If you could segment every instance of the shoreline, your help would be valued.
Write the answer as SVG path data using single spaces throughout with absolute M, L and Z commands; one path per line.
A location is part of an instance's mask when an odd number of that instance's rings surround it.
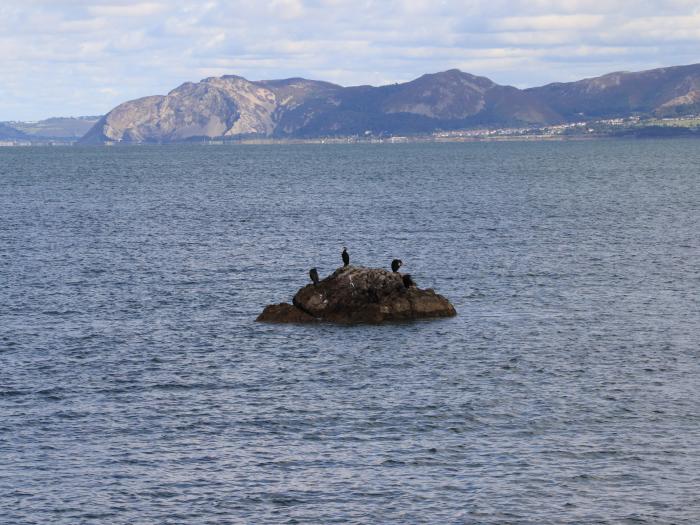
M 700 115 L 662 119 L 641 119 L 637 117 L 595 120 L 543 126 L 517 127 L 452 129 L 402 135 L 369 130 L 352 135 L 305 137 L 281 137 L 246 135 L 209 137 L 204 136 L 171 142 L 129 142 L 113 141 L 81 143 L 86 137 L 57 138 L 45 137 L 33 139 L 0 139 L 0 147 L 55 146 L 121 146 L 146 145 L 250 145 L 333 144 L 383 144 L 446 143 L 509 142 L 558 142 L 627 139 L 686 138 L 700 138 Z
M 370 139 L 348 138 L 302 139 L 257 139 L 190 141 L 154 143 L 125 143 L 81 144 L 77 141 L 71 142 L 56 141 L 46 142 L 24 142 L 0 141 L 0 148 L 55 147 L 117 147 L 162 146 L 231 146 L 254 145 L 346 145 L 373 144 L 380 145 L 413 144 L 475 143 L 522 142 L 580 142 L 630 140 L 656 140 L 700 139 L 700 132 L 692 134 L 662 135 L 638 135 L 634 134 L 610 135 L 604 134 L 579 136 L 533 135 L 481 137 L 395 137 Z

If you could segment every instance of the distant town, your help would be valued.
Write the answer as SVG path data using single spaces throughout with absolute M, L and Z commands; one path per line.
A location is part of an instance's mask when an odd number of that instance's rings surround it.
M 672 118 L 659 118 L 645 119 L 638 116 L 622 118 L 595 120 L 544 126 L 493 128 L 483 128 L 443 131 L 437 131 L 428 135 L 394 136 L 379 136 L 368 133 L 364 136 L 318 139 L 312 141 L 318 143 L 336 143 L 359 142 L 386 143 L 431 142 L 467 142 L 490 141 L 541 140 L 568 140 L 625 137 L 654 136 L 700 136 L 700 115 Z

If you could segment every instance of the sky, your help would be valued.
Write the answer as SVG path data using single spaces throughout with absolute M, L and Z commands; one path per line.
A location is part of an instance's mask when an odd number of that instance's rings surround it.
M 631 1 L 627 0 L 499 0 L 477 1 L 427 0 L 244 0 L 0 0 L 0 120 L 36 120 L 53 116 L 100 115 L 126 100 L 154 94 L 164 94 L 184 82 L 233 73 L 251 80 L 296 77 L 328 80 L 342 85 L 379 84 L 408 81 L 423 74 L 454 68 L 488 77 L 498 83 L 526 87 L 596 76 L 614 71 L 631 71 L 700 62 L 700 0 Z

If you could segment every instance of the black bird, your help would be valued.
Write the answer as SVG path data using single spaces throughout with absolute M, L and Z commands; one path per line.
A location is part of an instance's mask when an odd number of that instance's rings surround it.
M 318 272 L 316 268 L 312 268 L 309 272 L 309 275 L 315 286 L 319 284 L 319 277 Z
M 408 288 L 416 286 L 415 282 L 411 278 L 410 274 L 406 274 L 402 276 L 402 279 L 404 287 L 408 289 Z
M 344 247 L 343 250 L 342 254 L 341 254 L 344 266 L 348 266 L 349 264 L 350 258 L 346 247 Z
M 396 273 L 402 265 L 403 264 L 401 260 L 399 259 L 393 259 L 391 263 L 391 266 L 392 272 Z

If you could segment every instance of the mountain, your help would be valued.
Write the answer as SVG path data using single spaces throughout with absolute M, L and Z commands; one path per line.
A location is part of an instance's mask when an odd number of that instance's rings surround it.
M 19 140 L 37 142 L 42 142 L 54 139 L 61 140 L 76 140 L 82 137 L 96 124 L 100 117 L 84 116 L 86 117 L 63 117 L 51 118 L 35 122 L 23 122 L 19 121 L 5 122 L 0 123 L 0 139 Z
M 164 96 L 151 96 L 123 103 L 101 118 L 83 138 L 82 143 L 156 143 L 232 137 L 271 137 L 284 138 L 357 135 L 369 132 L 376 134 L 410 134 L 485 126 L 495 127 L 557 124 L 591 118 L 613 118 L 625 116 L 673 116 L 700 113 L 700 64 L 665 68 L 633 73 L 621 72 L 575 82 L 550 84 L 540 87 L 525 89 L 499 85 L 488 79 L 456 70 L 424 75 L 410 82 L 377 87 L 369 86 L 342 87 L 331 83 L 297 78 L 281 80 L 250 81 L 238 76 L 211 77 L 196 83 L 185 83 Z
M 43 120 L 36 122 L 15 122 L 11 125 L 32 137 L 52 139 L 78 139 L 85 135 L 95 124 L 102 117 L 98 116 L 83 116 L 79 117 L 56 117 Z
M 0 122 L 0 140 L 28 140 L 29 138 L 27 135 L 9 124 L 10 123 Z
M 663 68 L 640 72 L 618 72 L 570 83 L 557 83 L 525 90 L 546 101 L 551 108 L 567 120 L 576 120 L 583 116 L 587 118 L 614 118 L 636 114 L 661 117 L 694 114 L 700 113 L 700 64 Z
M 436 129 L 453 129 L 496 122 L 504 124 L 541 123 L 560 119 L 549 108 L 534 97 L 516 88 L 497 85 L 485 77 L 478 77 L 455 69 L 440 73 L 424 75 L 410 82 L 379 87 L 363 86 L 337 89 L 323 97 L 310 98 L 290 111 L 284 112 L 273 135 L 307 137 L 316 136 L 361 134 L 367 130 L 377 133 L 411 133 L 430 132 Z
M 237 76 L 230 75 L 218 78 L 214 77 L 205 79 L 198 83 L 185 83 L 164 96 L 151 96 L 123 103 L 103 117 L 81 140 L 85 143 L 118 142 L 167 142 L 182 141 L 200 137 L 273 136 L 283 115 L 293 110 L 310 99 L 316 99 L 344 88 L 329 83 L 299 79 L 253 82 Z

